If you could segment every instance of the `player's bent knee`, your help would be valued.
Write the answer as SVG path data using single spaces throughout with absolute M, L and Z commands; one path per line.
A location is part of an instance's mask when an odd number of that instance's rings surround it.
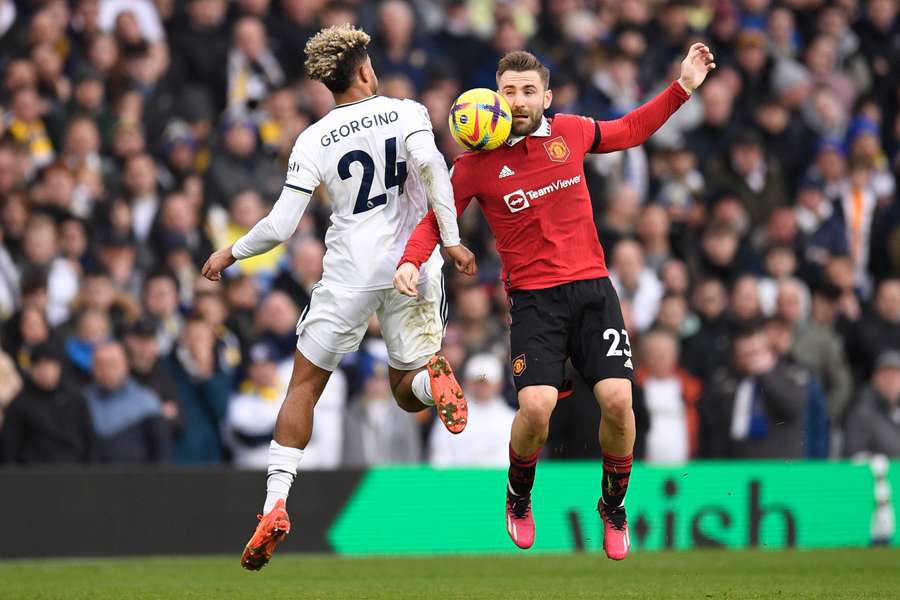
M 629 417 L 632 413 L 632 395 L 631 382 L 627 380 L 619 380 L 613 381 L 605 380 L 598 383 L 595 388 L 595 392 L 601 408 L 602 415 L 613 421 L 623 421 Z
M 549 424 L 550 418 L 557 402 L 557 390 L 545 386 L 541 386 L 534 389 L 526 388 L 520 391 L 519 396 L 519 405 L 520 411 L 529 429 L 542 430 L 546 428 Z

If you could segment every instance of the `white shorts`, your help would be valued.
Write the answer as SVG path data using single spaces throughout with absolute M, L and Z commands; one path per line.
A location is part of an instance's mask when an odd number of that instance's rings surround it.
M 410 371 L 423 367 L 440 348 L 446 325 L 448 305 L 444 292 L 443 275 L 438 273 L 419 284 L 417 298 L 412 298 L 401 294 L 393 288 L 368 291 L 353 291 L 331 285 L 320 283 L 313 288 L 309 304 L 301 316 L 297 326 L 297 348 L 310 362 L 323 369 L 333 372 L 344 355 L 357 350 L 367 329 L 371 314 L 377 314 L 381 327 L 382 335 L 387 347 L 390 366 L 399 370 Z

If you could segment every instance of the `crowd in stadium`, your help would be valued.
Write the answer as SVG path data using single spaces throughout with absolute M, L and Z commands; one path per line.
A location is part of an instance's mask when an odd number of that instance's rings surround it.
M 496 61 L 509 50 L 530 49 L 552 68 L 553 112 L 617 119 L 668 86 L 689 43 L 703 39 L 714 50 L 718 69 L 646 146 L 588 158 L 586 168 L 598 230 L 626 318 L 635 361 L 636 457 L 659 463 L 696 458 L 822 458 L 880 452 L 900 458 L 900 205 L 896 200 L 900 158 L 900 21 L 896 0 L 386 0 L 379 2 L 310 0 L 0 0 L 0 462 L 221 463 L 264 469 L 274 423 L 290 375 L 297 322 L 321 273 L 330 200 L 319 190 L 290 243 L 234 266 L 216 283 L 198 276 L 209 252 L 232 243 L 266 213 L 282 187 L 289 152 L 298 133 L 331 110 L 327 88 L 303 77 L 304 42 L 322 26 L 352 22 L 374 35 L 370 52 L 383 95 L 417 99 L 429 109 L 439 147 L 449 162 L 461 151 L 446 127 L 449 107 L 458 93 L 473 87 L 495 88 Z M 385 350 L 374 320 L 360 351 L 346 357 L 320 399 L 304 469 L 427 461 L 437 465 L 506 465 L 509 427 L 515 410 L 508 353 L 507 304 L 491 235 L 476 207 L 460 216 L 465 242 L 479 257 L 478 278 L 449 275 L 450 320 L 442 350 L 458 372 L 469 400 L 470 425 L 460 438 L 434 426 L 434 412 L 403 413 L 391 398 Z M 598 458 L 598 410 L 589 389 L 576 380 L 574 395 L 559 402 L 546 451 L 553 458 Z

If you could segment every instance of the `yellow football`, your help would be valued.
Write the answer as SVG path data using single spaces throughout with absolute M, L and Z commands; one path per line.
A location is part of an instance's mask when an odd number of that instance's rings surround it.
M 449 115 L 449 124 L 452 135 L 460 145 L 469 150 L 484 151 L 495 149 L 506 141 L 510 133 L 512 122 L 511 111 L 505 99 L 497 93 L 487 88 L 476 88 L 467 91 L 460 95 L 451 107 Z

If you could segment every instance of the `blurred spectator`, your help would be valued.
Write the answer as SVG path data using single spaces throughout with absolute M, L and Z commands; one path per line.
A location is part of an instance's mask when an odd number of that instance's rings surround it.
M 704 115 L 703 120 L 699 126 L 686 134 L 686 142 L 703 164 L 724 153 L 727 148 L 727 141 L 733 136 L 734 126 L 732 117 L 735 97 L 735 90 L 731 89 L 724 80 L 713 78 L 700 88 L 699 93 Z
M 692 305 L 700 320 L 700 328 L 696 333 L 685 340 L 683 345 L 684 349 L 682 363 L 688 371 L 703 381 L 708 381 L 714 372 L 728 364 L 730 351 L 731 326 L 726 313 L 728 302 L 726 289 L 718 279 L 705 279 L 698 283 L 693 293 Z
M 871 168 L 867 160 L 858 160 L 851 163 L 848 179 L 841 198 L 841 206 L 844 219 L 849 255 L 854 265 L 854 285 L 868 294 L 870 283 L 867 269 L 869 262 L 872 226 L 876 208 L 876 198 L 871 183 Z
M 645 265 L 643 251 L 640 243 L 630 240 L 624 240 L 617 245 L 612 258 L 610 273 L 610 278 L 619 296 L 632 303 L 636 328 L 640 331 L 647 329 L 653 322 L 657 313 L 663 293 L 663 287 L 654 271 Z
M 242 468 L 257 469 L 265 469 L 267 464 L 269 444 L 273 437 L 276 419 L 286 394 L 289 381 L 284 372 L 279 370 L 279 361 L 275 349 L 263 341 L 250 347 L 248 354 L 247 376 L 229 400 L 224 423 L 225 437 L 232 452 L 235 466 Z
M 113 285 L 118 293 L 128 295 L 133 302 L 138 300 L 142 293 L 142 273 L 137 264 L 137 253 L 134 241 L 130 235 L 119 232 L 113 231 L 101 235 L 98 242 L 97 261 L 104 272 L 108 274 Z
M 225 452 L 219 431 L 226 412 L 231 383 L 231 379 L 222 368 L 217 357 L 215 333 L 210 325 L 198 318 L 192 318 L 185 324 L 170 358 L 170 368 L 175 378 L 182 410 L 183 430 L 176 443 L 175 458 L 180 463 L 218 463 L 224 460 Z
M 255 124 L 244 117 L 232 117 L 224 126 L 222 133 L 222 145 L 215 153 L 205 178 L 205 193 L 207 202 L 225 206 L 231 204 L 237 194 L 250 190 L 254 191 L 268 202 L 275 201 L 284 182 L 284 168 L 273 163 L 270 158 L 262 154 L 259 148 L 258 132 Z
M 347 407 L 343 435 L 342 466 L 356 468 L 388 464 L 417 463 L 423 459 L 417 416 L 403 411 L 398 408 L 391 392 L 387 364 L 374 358 L 360 374 L 364 381 L 362 391 Z
M 670 222 L 666 211 L 658 205 L 649 205 L 644 208 L 639 218 L 637 229 L 639 240 L 643 246 L 646 266 L 658 275 L 664 263 L 673 256 L 673 250 L 670 239 Z
M 43 216 L 34 216 L 29 220 L 25 235 L 23 249 L 23 256 L 26 269 L 40 269 L 47 273 L 47 287 L 48 299 L 47 316 L 51 325 L 55 326 L 65 321 L 69 315 L 69 304 L 77 293 L 79 275 L 77 265 L 59 255 L 58 230 L 55 224 L 50 218 Z
M 644 460 L 656 463 L 683 463 L 695 456 L 698 450 L 699 418 L 697 405 L 702 389 L 701 381 L 680 368 L 678 364 L 678 342 L 673 334 L 660 330 L 651 330 L 642 339 L 639 366 L 635 374 L 635 383 L 643 389 L 642 395 L 649 421 L 649 429 L 644 437 Z
M 300 314 L 294 301 L 283 292 L 273 291 L 264 299 L 256 316 L 256 328 L 259 335 L 275 347 L 279 361 L 292 361 L 295 353 L 296 343 L 296 329 Z
M 56 154 L 41 113 L 41 101 L 35 89 L 27 87 L 19 90 L 13 95 L 10 105 L 10 111 L 4 119 L 3 123 L 5 132 L 12 140 L 27 147 L 32 168 L 41 168 L 50 164 L 55 158 Z
M 744 130 L 736 135 L 732 140 L 727 154 L 720 158 L 714 158 L 710 166 L 709 186 L 715 189 L 721 189 L 735 193 L 754 222 L 764 222 L 776 208 L 785 204 L 787 200 L 782 172 L 777 162 L 766 156 L 762 146 L 760 136 L 752 130 Z
M 842 217 L 825 195 L 824 185 L 817 180 L 806 179 L 800 184 L 795 210 L 798 227 L 806 241 L 803 255 L 799 258 L 813 269 L 809 276 L 818 276 L 830 257 L 848 254 L 847 238 Z
M 280 62 L 289 79 L 297 79 L 304 75 L 302 58 L 306 41 L 317 32 L 317 16 L 328 0 L 281 0 L 280 5 L 281 11 L 279 17 L 272 22 L 272 34 L 278 45 Z
M 470 358 L 465 367 L 465 377 L 463 386 L 469 405 L 469 421 L 465 431 L 457 437 L 449 433 L 439 421 L 435 420 L 432 425 L 429 443 L 429 459 L 432 466 L 443 467 L 484 466 L 500 467 L 508 464 L 509 456 L 507 438 L 515 413 L 501 395 L 504 379 L 504 366 L 493 354 L 476 354 Z
M 839 423 L 849 402 L 853 389 L 853 380 L 844 349 L 843 340 L 835 329 L 840 291 L 835 286 L 824 284 L 812 290 L 808 319 L 803 308 L 808 293 L 800 282 L 793 280 L 783 284 L 779 290 L 777 304 L 777 315 L 793 326 L 793 343 L 790 353 L 794 361 L 810 370 L 821 383 L 827 398 L 828 415 L 834 424 Z
M 793 380 L 800 385 L 804 395 L 804 414 L 803 418 L 804 432 L 803 450 L 806 458 L 827 458 L 830 454 L 829 448 L 832 438 L 830 425 L 828 399 L 819 378 L 809 369 L 794 359 L 793 355 L 794 345 L 794 332 L 791 322 L 778 316 L 768 318 L 763 329 L 769 344 L 775 354 L 777 363 L 791 367 Z
M 161 414 L 173 432 L 180 435 L 183 424 L 177 385 L 170 371 L 165 367 L 164 360 L 160 353 L 154 323 L 147 319 L 141 319 L 128 329 L 124 337 L 124 342 L 130 369 L 131 378 L 138 384 L 154 392 L 160 401 Z
M 85 394 L 96 434 L 96 461 L 106 463 L 158 463 L 171 458 L 171 433 L 162 415 L 160 401 L 154 392 L 137 384 L 129 375 L 128 363 L 124 348 L 116 341 L 97 347 L 92 367 L 94 382 L 86 388 Z
M 858 381 L 868 381 L 879 356 L 889 350 L 900 350 L 900 279 L 886 279 L 878 286 L 872 305 L 873 311 L 862 316 L 855 324 L 847 341 L 847 353 Z
M 93 370 L 94 355 L 97 348 L 110 341 L 113 333 L 111 324 L 108 314 L 98 309 L 87 309 L 77 317 L 72 335 L 68 336 L 65 341 L 65 354 L 68 366 L 67 375 L 72 378 L 78 383 L 83 384 L 89 380 Z
M 729 286 L 733 284 L 741 269 L 742 258 L 740 244 L 740 237 L 735 227 L 729 223 L 715 219 L 704 229 L 701 237 L 696 269 L 704 276 L 718 279 Z
M 709 382 L 700 401 L 700 456 L 707 458 L 736 458 L 749 459 L 802 458 L 804 454 L 806 394 L 804 384 L 796 371 L 786 364 L 779 363 L 764 334 L 758 328 L 741 331 L 734 339 L 733 364 L 730 368 L 717 372 Z
M 72 309 L 75 314 L 92 309 L 106 314 L 109 318 L 114 331 L 121 331 L 128 325 L 137 320 L 141 313 L 141 308 L 134 296 L 116 290 L 111 279 L 104 271 L 97 269 L 91 269 L 83 274 L 81 287 L 78 295 L 72 303 Z
M 888 351 L 879 356 L 871 380 L 860 392 L 847 416 L 845 447 L 845 454 L 851 457 L 862 453 L 873 454 L 882 454 L 895 458 L 900 457 L 900 354 L 896 351 Z
M 228 71 L 227 106 L 231 114 L 245 114 L 258 108 L 272 90 L 283 83 L 284 75 L 278 62 L 269 48 L 265 29 L 259 18 L 243 17 L 233 27 L 233 35 L 232 46 L 229 51 L 227 67 Z
M 323 271 L 324 244 L 316 238 L 300 238 L 291 243 L 291 258 L 287 269 L 283 270 L 273 283 L 273 290 L 283 291 L 287 296 L 295 301 L 298 307 L 304 308 L 308 305 L 313 286 L 321 279 Z
M 470 285 L 458 291 L 455 300 L 455 315 L 458 322 L 462 342 L 467 352 L 471 354 L 487 351 L 501 339 L 502 330 L 496 320 L 491 318 L 491 302 L 489 292 L 485 285 Z
M 743 275 L 735 282 L 730 299 L 730 317 L 737 328 L 747 327 L 758 323 L 763 316 L 760 298 L 758 279 L 752 275 Z
M 169 354 L 184 325 L 184 320 L 179 311 L 178 286 L 177 278 L 170 272 L 161 270 L 149 274 L 143 285 L 143 303 L 146 314 L 156 323 L 158 343 L 162 354 Z
M 196 315 L 200 317 L 211 326 L 216 337 L 216 348 L 219 362 L 222 366 L 223 370 L 230 374 L 241 365 L 242 357 L 241 340 L 229 328 L 227 324 L 228 312 L 227 305 L 217 292 L 196 292 L 194 299 L 194 310 Z
M 769 247 L 764 256 L 764 264 L 765 276 L 759 280 L 759 289 L 762 312 L 767 315 L 772 315 L 775 311 L 777 296 L 783 284 L 787 281 L 797 272 L 798 266 L 797 258 L 790 246 L 775 244 Z
M 597 224 L 599 236 L 606 256 L 611 257 L 619 241 L 633 234 L 637 218 L 639 214 L 641 201 L 639 196 L 633 186 L 623 183 L 613 188 L 608 205 L 602 216 L 595 214 L 595 220 Z
M 225 281 L 225 299 L 228 311 L 226 322 L 227 328 L 235 333 L 243 346 L 249 345 L 249 340 L 254 336 L 254 325 L 255 314 L 258 304 L 258 291 L 251 278 L 241 275 Z
M 186 194 L 176 192 L 168 195 L 163 201 L 160 208 L 159 215 L 154 225 L 151 238 L 156 247 L 155 256 L 164 256 L 166 246 L 171 247 L 176 244 L 186 250 L 192 263 L 197 267 L 201 266 L 212 252 L 212 246 L 201 226 L 200 217 L 198 213 L 198 207 L 193 204 Z
M 50 344 L 41 344 L 34 348 L 25 379 L 25 386 L 8 407 L 0 433 L 2 448 L 0 455 L 6 462 L 21 464 L 54 463 L 85 463 L 92 461 L 94 449 L 94 429 L 85 399 L 80 391 L 69 386 L 62 379 L 63 366 L 61 354 Z
M 187 3 L 187 20 L 172 30 L 171 57 L 171 76 L 175 85 L 200 84 L 209 90 L 215 105 L 221 109 L 225 106 L 225 95 L 227 71 L 224 67 L 227 63 L 228 45 L 228 32 L 226 26 L 226 3 L 222 0 L 192 0 Z
M 416 27 L 415 16 L 409 4 L 402 0 L 386 0 L 378 5 L 378 43 L 373 45 L 370 51 L 373 65 L 380 74 L 402 74 L 408 77 L 419 91 L 425 83 L 426 70 L 430 60 L 430 48 L 415 39 Z

